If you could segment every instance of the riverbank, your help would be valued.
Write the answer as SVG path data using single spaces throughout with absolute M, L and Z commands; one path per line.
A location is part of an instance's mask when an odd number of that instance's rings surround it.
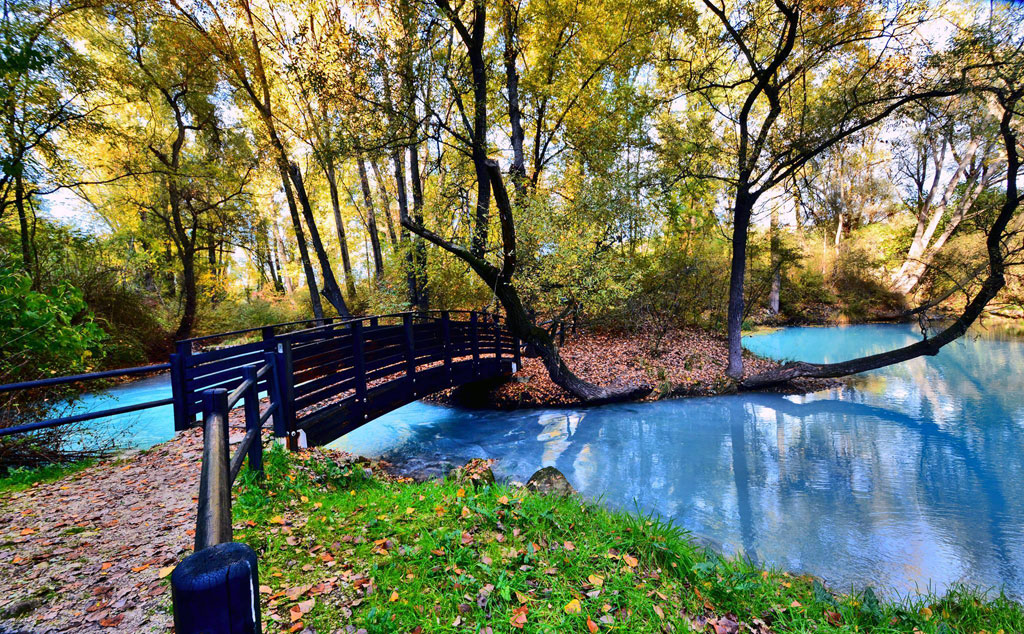
M 912 633 L 1024 631 L 1024 610 L 1020 604 L 957 587 L 944 597 L 921 596 L 898 603 L 881 600 L 873 593 L 835 594 L 811 577 L 764 569 L 709 553 L 680 528 L 655 518 L 610 511 L 574 496 L 541 495 L 516 484 L 489 484 L 485 479 L 413 481 L 390 474 L 389 465 L 323 449 L 290 454 L 276 446 L 266 453 L 266 479 L 261 482 L 244 470 L 234 490 L 234 539 L 248 543 L 260 554 L 260 588 L 265 631 L 328 632 L 343 626 L 380 632 L 597 631 L 746 633 L 887 631 Z M 189 431 L 173 441 L 4 496 L 0 518 L 0 626 L 26 632 L 75 631 L 167 632 L 171 628 L 169 573 L 191 550 L 201 436 Z
M 1024 612 L 1019 605 L 1003 599 L 987 600 L 960 588 L 943 598 L 923 597 L 900 603 L 881 601 L 870 591 L 852 595 L 833 594 L 812 578 L 763 569 L 708 553 L 679 528 L 651 517 L 613 512 L 571 496 L 542 495 L 517 485 L 453 478 L 416 483 L 389 475 L 382 465 L 323 450 L 291 456 L 279 451 L 268 454 L 266 483 L 246 480 L 239 488 L 236 510 L 237 539 L 247 542 L 260 553 L 265 630 L 333 631 L 342 623 L 370 631 L 421 632 L 565 631 L 570 632 L 624 631 L 635 632 L 693 631 L 722 633 L 835 632 L 869 631 L 881 627 L 888 632 L 1024 632 Z
M 559 350 L 567 364 L 580 378 L 599 385 L 616 385 L 645 383 L 655 388 L 644 401 L 675 397 L 718 395 L 734 391 L 734 384 L 725 377 L 728 347 L 726 337 L 697 328 L 670 328 L 662 332 L 649 331 L 640 333 L 580 331 L 568 337 Z M 502 409 L 548 406 L 572 406 L 580 401 L 553 383 L 539 358 L 523 357 L 523 366 L 511 380 L 481 390 L 478 385 L 468 389 L 451 389 L 426 399 L 433 402 Z M 836 385 L 838 381 L 799 379 L 784 390 L 798 393 L 813 391 Z M 758 373 L 778 367 L 778 363 L 744 351 L 746 373 Z

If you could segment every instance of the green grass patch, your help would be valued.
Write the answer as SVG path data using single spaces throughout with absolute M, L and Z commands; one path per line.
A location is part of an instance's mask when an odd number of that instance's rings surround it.
M 235 490 L 235 540 L 246 542 L 259 553 L 262 609 L 266 632 L 311 627 L 317 631 L 337 631 L 350 624 L 370 632 L 732 632 L 963 632 L 995 634 L 1024 631 L 1023 607 L 1003 597 L 986 597 L 967 588 L 957 588 L 942 597 L 921 596 L 900 601 L 882 601 L 871 590 L 847 595 L 833 593 L 811 578 L 761 568 L 706 552 L 676 526 L 652 517 L 611 511 L 579 499 L 542 496 L 500 484 L 480 487 L 452 480 L 414 483 L 366 473 L 367 464 L 343 464 L 324 454 L 290 455 L 276 448 L 266 453 L 266 481 L 260 482 L 245 470 Z
M 96 460 L 85 460 L 66 464 L 54 464 L 31 468 L 20 467 L 10 470 L 7 476 L 0 478 L 0 492 L 12 492 L 24 490 L 37 483 L 53 482 L 85 469 L 95 464 Z

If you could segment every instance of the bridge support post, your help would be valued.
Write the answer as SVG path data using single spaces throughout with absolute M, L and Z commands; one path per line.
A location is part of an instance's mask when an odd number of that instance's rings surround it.
M 478 313 L 474 311 L 470 315 L 471 343 L 473 370 L 474 374 L 479 375 L 480 371 L 480 345 L 479 326 Z
M 445 375 L 449 386 L 453 384 L 453 357 L 451 335 L 450 313 L 447 311 L 442 311 L 441 316 L 441 329 L 444 360 Z
M 274 416 L 274 432 L 276 438 L 287 438 L 288 447 L 293 450 L 297 449 L 297 441 L 294 432 L 295 413 L 294 408 L 294 376 L 292 358 L 291 340 L 285 339 L 279 339 L 277 345 L 277 351 L 274 355 L 275 359 L 274 368 L 274 376 L 277 386 L 277 399 L 278 409 Z
M 416 376 L 415 347 L 413 336 L 412 315 L 408 314 L 402 315 L 403 323 L 404 345 L 404 352 L 406 359 L 406 379 L 410 390 L 414 396 L 417 396 L 416 391 Z
M 189 403 L 186 402 L 185 377 L 185 369 L 186 361 L 191 353 L 191 343 L 178 341 L 176 345 L 176 352 L 170 355 L 170 361 L 171 365 L 170 374 L 173 402 L 174 428 L 175 432 L 189 429 L 193 421 L 188 419 L 188 409 Z

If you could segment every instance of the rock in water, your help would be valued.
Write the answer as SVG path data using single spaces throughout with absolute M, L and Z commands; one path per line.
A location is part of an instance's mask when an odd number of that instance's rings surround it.
M 531 476 L 526 485 L 527 489 L 534 492 L 545 494 L 553 494 L 565 496 L 574 495 L 576 492 L 565 476 L 556 468 L 549 466 L 539 470 Z

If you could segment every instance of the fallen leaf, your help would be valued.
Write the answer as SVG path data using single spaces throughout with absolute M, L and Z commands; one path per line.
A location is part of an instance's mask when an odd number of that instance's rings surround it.
M 578 599 L 572 599 L 569 603 L 564 606 L 563 611 L 567 614 L 576 614 L 581 612 L 582 610 L 580 602 Z
M 604 578 L 599 575 L 592 574 L 588 576 L 588 580 L 590 584 L 596 587 L 602 587 L 604 582 Z
M 628 554 L 623 554 L 622 557 L 623 561 L 631 568 L 637 567 L 639 563 L 637 559 Z
M 174 571 L 175 566 L 166 566 L 168 567 L 163 567 L 159 569 L 158 574 L 158 578 L 163 579 L 170 575 Z
M 589 631 L 593 634 L 599 631 L 599 627 L 588 615 L 586 624 Z
M 513 614 L 510 620 L 510 625 L 515 628 L 523 629 L 527 621 L 527 616 L 529 609 L 527 605 L 523 605 L 513 611 Z

